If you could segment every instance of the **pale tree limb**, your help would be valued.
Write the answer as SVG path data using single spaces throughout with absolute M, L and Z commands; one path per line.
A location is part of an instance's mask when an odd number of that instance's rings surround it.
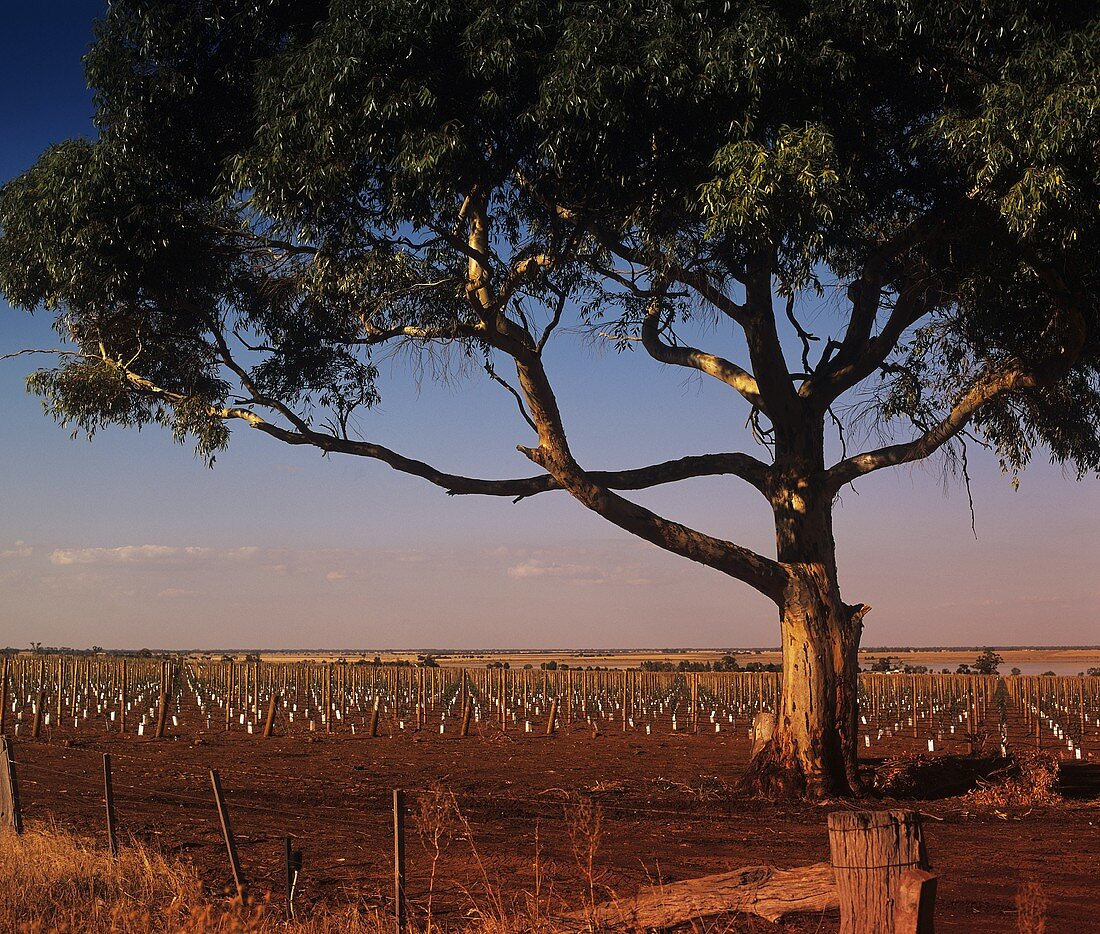
M 653 359 L 666 364 L 696 369 L 724 383 L 737 391 L 753 406 L 765 410 L 756 379 L 743 368 L 719 356 L 713 355 L 688 346 L 675 346 L 660 339 L 661 321 L 661 299 L 657 296 L 649 304 L 642 323 L 641 340 L 643 346 Z
M 835 494 L 842 486 L 858 477 L 877 470 L 925 459 L 962 431 L 980 407 L 1003 394 L 1035 388 L 1040 380 L 1033 374 L 1013 368 L 993 372 L 981 379 L 957 401 L 948 415 L 921 435 L 909 441 L 887 446 L 843 459 L 825 472 L 825 489 L 830 495 Z

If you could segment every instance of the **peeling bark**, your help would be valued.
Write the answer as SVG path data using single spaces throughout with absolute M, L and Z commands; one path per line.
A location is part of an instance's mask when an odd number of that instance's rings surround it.
M 808 482 L 800 478 L 778 489 L 772 496 L 779 558 L 788 576 L 780 606 L 783 661 L 782 687 L 774 737 L 752 760 L 741 784 L 745 790 L 770 797 L 807 796 L 816 798 L 859 794 L 857 715 L 858 649 L 863 617 L 870 607 L 843 603 L 837 578 L 830 500 Z M 797 472 L 803 478 L 808 472 L 804 468 Z

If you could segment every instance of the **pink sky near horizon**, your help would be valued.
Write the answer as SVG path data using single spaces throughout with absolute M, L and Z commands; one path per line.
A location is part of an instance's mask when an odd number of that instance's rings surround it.
M 0 520 L 0 601 L 4 606 L 0 642 L 130 647 L 302 647 L 377 648 L 762 646 L 777 644 L 776 610 L 746 586 L 612 529 L 560 493 L 518 504 L 453 497 L 373 463 L 328 462 L 251 437 L 232 447 L 211 472 L 163 438 L 113 433 L 91 444 L 71 441 L 46 421 L 39 438 L 53 452 L 43 486 L 55 488 L 49 521 L 35 522 L 33 500 Z M 1064 480 L 1056 470 L 1042 466 L 1026 474 L 1018 493 L 984 464 L 974 483 L 979 537 L 973 538 L 964 492 L 956 487 L 945 497 L 939 478 L 926 469 L 896 471 L 867 478 L 845 494 L 836 514 L 843 596 L 874 606 L 865 621 L 864 645 L 1091 644 L 1100 641 L 1096 624 L 1100 590 L 1096 579 L 1098 483 Z M 647 504 L 713 532 L 745 529 L 739 540 L 767 552 L 770 535 L 766 506 L 728 481 L 708 480 L 645 496 Z M 119 500 L 116 470 L 126 460 L 132 465 Z

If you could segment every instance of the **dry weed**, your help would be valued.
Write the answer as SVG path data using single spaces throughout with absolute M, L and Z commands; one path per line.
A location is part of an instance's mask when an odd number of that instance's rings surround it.
M 1046 927 L 1046 916 L 1048 904 L 1047 898 L 1040 885 L 1033 881 L 1022 885 L 1016 896 L 1017 918 L 1017 930 L 1022 934 L 1044 934 Z
M 429 934 L 433 931 L 433 903 L 439 863 L 445 849 L 455 835 L 458 826 L 457 815 L 458 811 L 454 795 L 440 786 L 434 785 L 417 796 L 417 809 L 414 816 L 416 829 L 430 862 L 428 893 L 425 909 L 425 932 Z
M 603 814 L 601 806 L 590 798 L 581 796 L 565 806 L 565 820 L 571 845 L 572 852 L 584 886 L 585 910 L 589 919 L 594 917 L 597 900 L 596 895 L 598 881 L 595 863 L 602 835 L 602 818 Z

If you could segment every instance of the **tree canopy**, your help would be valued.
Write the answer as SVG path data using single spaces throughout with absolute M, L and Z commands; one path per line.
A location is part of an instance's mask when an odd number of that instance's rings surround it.
M 1093 6 L 1024 0 L 869 0 L 717 3 L 688 0 L 481 3 L 434 0 L 113 0 L 85 62 L 96 105 L 96 138 L 58 144 L 0 192 L 0 288 L 14 306 L 50 309 L 65 343 L 29 383 L 59 420 L 92 434 L 104 424 L 163 424 L 211 460 L 240 422 L 284 442 L 377 459 L 455 493 L 525 497 L 560 488 L 620 528 L 749 583 L 779 604 L 786 627 L 832 633 L 845 647 L 813 658 L 851 681 L 863 607 L 840 604 L 832 542 L 831 501 L 845 484 L 873 470 L 919 460 L 969 439 L 990 446 L 1013 474 L 1040 448 L 1079 474 L 1100 468 L 1100 365 L 1096 256 L 1100 254 L 1100 15 Z M 579 329 L 722 382 L 746 410 L 757 447 L 610 471 L 576 462 L 542 354 L 547 344 Z M 369 413 L 383 395 L 377 360 L 396 345 L 479 363 L 511 394 L 538 442 L 519 447 L 539 471 L 510 481 L 455 476 L 372 440 Z M 719 473 L 742 478 L 766 495 L 777 518 L 775 559 L 658 516 L 621 492 Z M 882 435 L 882 446 L 826 462 L 823 433 L 858 419 Z M 836 314 L 830 333 L 812 334 L 798 314 L 811 301 L 828 301 Z M 824 601 L 822 624 L 803 597 L 809 587 Z M 784 661 L 784 692 L 798 669 L 792 656 Z M 851 697 L 839 702 L 854 737 Z
M 373 354 L 388 341 L 443 342 L 480 357 L 541 348 L 545 327 L 573 314 L 626 342 L 637 335 L 659 361 L 699 368 L 741 392 L 768 429 L 801 399 L 822 407 L 863 380 L 873 379 L 878 416 L 917 425 L 918 448 L 846 460 L 834 469 L 833 486 L 886 462 L 924 453 L 965 419 L 1015 470 L 1039 444 L 1082 471 L 1099 465 L 1096 325 L 1098 27 L 1083 7 L 1018 2 L 817 4 L 657 2 L 487 4 L 124 0 L 111 5 L 87 60 L 99 138 L 62 143 L 2 190 L 0 287 L 15 306 L 50 308 L 77 352 L 31 380 L 57 416 L 90 431 L 107 422 L 163 422 L 209 457 L 227 442 L 226 418 L 276 418 L 282 440 L 345 443 L 350 414 L 380 400 Z M 754 276 L 794 315 L 801 292 L 845 283 L 852 307 L 847 328 L 790 379 L 758 297 L 742 298 Z M 686 318 L 747 327 L 753 373 L 676 340 Z M 485 226 L 480 246 L 464 234 L 475 214 Z

